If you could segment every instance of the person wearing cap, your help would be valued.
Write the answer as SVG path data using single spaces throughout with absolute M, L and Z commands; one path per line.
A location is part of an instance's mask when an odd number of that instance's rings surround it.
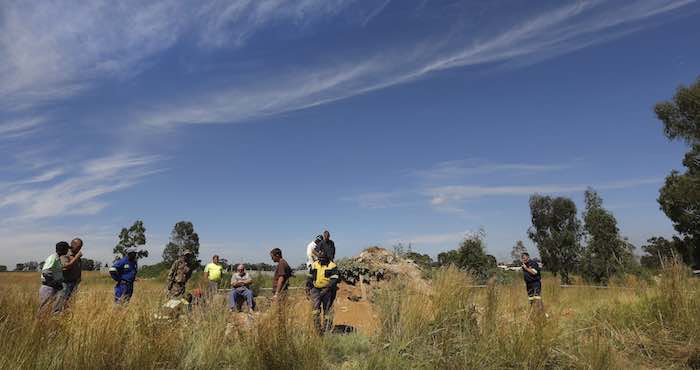
M 189 250 L 185 250 L 172 265 L 170 269 L 167 281 L 167 285 L 168 295 L 172 298 L 179 298 L 184 294 L 187 282 L 190 278 L 194 269 L 193 256 L 194 256 L 193 252 Z
M 306 261 L 307 270 L 310 269 L 313 262 L 317 260 L 318 253 L 317 250 L 318 246 L 323 240 L 323 236 L 321 235 L 317 235 L 315 239 L 308 244 L 306 252 L 307 256 L 307 263 Z
M 116 261 L 109 270 L 111 278 L 117 282 L 114 289 L 115 295 L 115 303 L 119 304 L 124 303 L 128 303 L 133 294 L 134 282 L 136 279 L 138 269 L 137 262 L 137 254 L 138 250 L 134 246 L 126 249 L 124 257 Z
M 332 306 L 336 296 L 335 292 L 339 278 L 339 274 L 336 264 L 328 258 L 325 254 L 321 254 L 316 262 L 314 262 L 310 268 L 307 280 L 307 290 L 313 303 L 313 310 L 314 324 L 320 335 L 333 328 L 333 315 Z M 321 314 L 323 314 L 323 325 L 321 318 Z
M 204 277 L 207 282 L 207 298 L 212 298 L 217 291 L 222 278 L 223 267 L 219 263 L 219 255 L 214 255 L 211 263 L 207 264 L 204 269 Z
M 47 307 L 51 307 L 58 297 L 58 294 L 62 291 L 64 278 L 62 264 L 60 258 L 68 253 L 69 245 L 66 241 L 61 241 L 55 245 L 55 253 L 48 256 L 43 265 L 41 272 L 41 286 L 39 292 L 39 307 L 38 312 L 40 313 L 49 311 Z

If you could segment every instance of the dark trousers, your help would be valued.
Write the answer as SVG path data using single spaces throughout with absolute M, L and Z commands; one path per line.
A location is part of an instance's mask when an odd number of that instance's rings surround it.
M 321 288 L 312 287 L 309 292 L 309 295 L 313 304 L 313 309 L 314 321 L 316 328 L 321 335 L 333 328 L 333 313 L 332 308 L 336 295 L 336 291 L 335 287 Z M 323 314 L 323 324 L 321 318 L 321 314 Z
M 63 283 L 63 289 L 59 298 L 55 311 L 61 311 L 68 306 L 68 302 L 73 295 L 77 292 L 78 284 L 79 286 L 80 281 L 73 281 L 69 282 L 67 281 Z
M 526 282 L 526 287 L 528 295 L 528 299 L 531 307 L 535 307 L 541 311 L 543 310 L 543 305 L 541 295 L 541 281 L 537 280 L 538 281 Z

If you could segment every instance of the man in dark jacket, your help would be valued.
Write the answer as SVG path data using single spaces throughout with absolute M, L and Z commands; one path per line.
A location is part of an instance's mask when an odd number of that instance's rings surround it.
M 528 253 L 523 253 L 521 256 L 522 268 L 530 305 L 535 307 L 540 310 L 543 310 L 543 305 L 541 297 L 541 270 L 539 266 L 535 261 L 531 260 Z
M 330 234 L 328 230 L 323 231 L 323 239 L 317 244 L 316 251 L 316 256 L 325 255 L 330 261 L 334 261 L 336 250 L 335 246 L 334 241 L 330 239 Z

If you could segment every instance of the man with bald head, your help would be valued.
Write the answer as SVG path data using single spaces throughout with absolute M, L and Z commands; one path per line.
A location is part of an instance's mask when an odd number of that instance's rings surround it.
M 239 264 L 236 271 L 232 276 L 231 281 L 232 291 L 230 305 L 231 310 L 237 309 L 240 313 L 241 309 L 241 305 L 239 305 L 239 300 L 245 299 L 249 312 L 252 312 L 254 308 L 253 293 L 249 286 L 252 284 L 252 278 L 245 270 L 245 265 Z
M 60 257 L 62 265 L 63 275 L 64 277 L 62 295 L 56 307 L 57 311 L 64 309 L 67 305 L 69 300 L 76 292 L 81 280 L 81 262 L 83 242 L 80 238 L 75 238 L 71 241 L 69 250 L 67 254 Z

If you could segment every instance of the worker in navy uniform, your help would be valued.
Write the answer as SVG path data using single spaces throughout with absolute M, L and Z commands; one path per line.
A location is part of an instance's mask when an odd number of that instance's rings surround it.
M 541 269 L 536 261 L 531 260 L 528 253 L 523 253 L 521 256 L 522 268 L 526 285 L 527 292 L 530 305 L 535 307 L 541 311 L 543 309 L 543 305 L 541 295 Z
M 111 276 L 117 283 L 115 287 L 115 303 L 119 304 L 128 302 L 133 294 L 134 282 L 136 278 L 138 268 L 137 263 L 137 250 L 134 246 L 126 249 L 126 256 L 116 261 L 110 269 L 109 271 Z

